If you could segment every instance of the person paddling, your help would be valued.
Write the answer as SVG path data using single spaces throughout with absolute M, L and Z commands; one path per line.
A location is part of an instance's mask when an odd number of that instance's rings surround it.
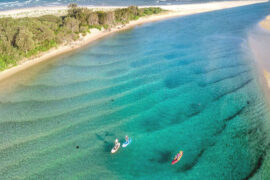
M 115 139 L 115 146 L 117 146 L 119 142 L 118 139 Z
M 181 159 L 183 155 L 183 151 L 179 151 L 181 152 L 177 153 L 172 161 L 171 165 L 172 163 L 172 165 L 176 163 Z
M 132 140 L 133 139 L 129 138 L 126 134 L 125 138 L 125 142 L 122 144 L 122 148 L 123 146 L 124 148 L 130 144 Z
M 120 143 L 119 143 L 118 139 L 115 139 L 115 145 L 111 151 L 111 153 L 115 153 L 119 148 L 120 147 Z
M 129 138 L 126 134 L 125 139 L 128 144 Z

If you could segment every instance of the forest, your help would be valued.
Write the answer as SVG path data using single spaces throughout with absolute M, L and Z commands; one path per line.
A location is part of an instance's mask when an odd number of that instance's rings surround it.
M 0 70 L 3 70 L 17 64 L 21 60 L 25 58 L 29 58 L 40 53 L 48 50 L 61 44 L 77 40 L 81 35 L 85 35 L 90 32 L 92 28 L 96 28 L 100 30 L 103 28 L 108 29 L 121 24 L 125 24 L 132 20 L 136 20 L 140 17 L 159 13 L 163 11 L 161 8 L 152 7 L 146 8 L 139 8 L 135 6 L 131 6 L 127 8 L 116 9 L 112 11 L 94 11 L 90 9 L 76 6 L 78 4 L 70 4 L 66 15 L 64 16 L 46 15 L 38 17 L 12 18 L 0 18 Z

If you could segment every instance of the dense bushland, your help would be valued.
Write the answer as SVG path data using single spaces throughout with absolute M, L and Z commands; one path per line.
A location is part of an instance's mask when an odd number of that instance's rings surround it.
M 67 15 L 59 17 L 52 15 L 47 15 L 39 17 L 11 18 L 0 18 L 0 70 L 2 70 L 17 63 L 21 59 L 30 57 L 37 54 L 48 50 L 60 44 L 68 43 L 77 39 L 82 35 L 89 33 L 91 28 L 103 29 L 102 28 L 108 29 L 117 25 L 128 23 L 129 21 L 138 19 L 140 17 L 159 13 L 163 10 L 159 8 L 139 8 L 135 6 L 131 6 L 127 8 L 117 9 L 113 11 L 93 11 L 89 9 L 79 7 L 75 4 L 70 4 Z

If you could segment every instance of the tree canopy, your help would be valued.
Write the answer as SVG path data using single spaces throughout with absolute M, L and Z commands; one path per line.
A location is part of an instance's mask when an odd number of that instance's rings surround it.
M 79 7 L 75 4 L 69 4 L 67 15 L 59 17 L 52 15 L 45 15 L 40 17 L 22 18 L 0 18 L 0 70 L 2 70 L 16 64 L 20 60 L 24 58 L 30 57 L 44 51 L 46 51 L 60 44 L 69 42 L 75 40 L 79 37 L 79 33 L 85 35 L 92 28 L 110 28 L 120 24 L 124 24 L 143 16 L 160 13 L 163 10 L 159 8 L 139 8 L 135 6 L 131 6 L 127 8 L 117 9 L 113 11 L 95 11 L 85 8 Z

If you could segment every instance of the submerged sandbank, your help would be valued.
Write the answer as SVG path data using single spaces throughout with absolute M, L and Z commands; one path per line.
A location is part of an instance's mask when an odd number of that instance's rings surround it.
M 259 3 L 268 2 L 264 0 L 262 1 L 239 1 L 221 2 L 217 2 L 194 4 L 181 5 L 159 6 L 161 8 L 170 11 L 156 15 L 145 17 L 140 18 L 139 20 L 133 21 L 125 25 L 116 26 L 110 30 L 104 30 L 100 31 L 93 28 L 90 33 L 76 41 L 70 43 L 66 45 L 62 45 L 52 49 L 47 52 L 42 53 L 37 56 L 22 61 L 16 66 L 6 70 L 0 72 L 0 81 L 9 77 L 13 75 L 18 72 L 51 58 L 82 47 L 98 39 L 110 34 L 120 31 L 128 29 L 140 24 L 151 22 L 174 17 L 194 14 L 229 8 L 254 4 Z M 30 16 L 38 16 L 47 14 L 62 15 L 65 13 L 66 9 L 65 7 L 54 7 L 46 8 L 33 8 L 17 10 L 6 11 L 0 12 L 0 17 L 12 17 L 14 18 Z M 87 7 L 96 10 L 105 9 L 109 10 L 113 8 L 120 8 L 118 7 L 100 7 Z
M 270 31 L 270 15 L 268 16 L 263 20 L 260 22 L 260 26 L 264 29 Z
M 251 47 L 256 60 L 258 61 L 258 66 L 259 64 L 260 69 L 262 69 L 264 78 L 265 78 L 267 87 L 270 89 L 270 61 L 269 63 L 270 54 L 269 50 L 270 46 L 269 41 L 270 43 L 270 19 L 270 15 L 269 15 L 259 23 L 260 28 L 261 28 L 267 32 L 262 32 L 258 34 L 252 34 L 249 38 L 250 45 Z

